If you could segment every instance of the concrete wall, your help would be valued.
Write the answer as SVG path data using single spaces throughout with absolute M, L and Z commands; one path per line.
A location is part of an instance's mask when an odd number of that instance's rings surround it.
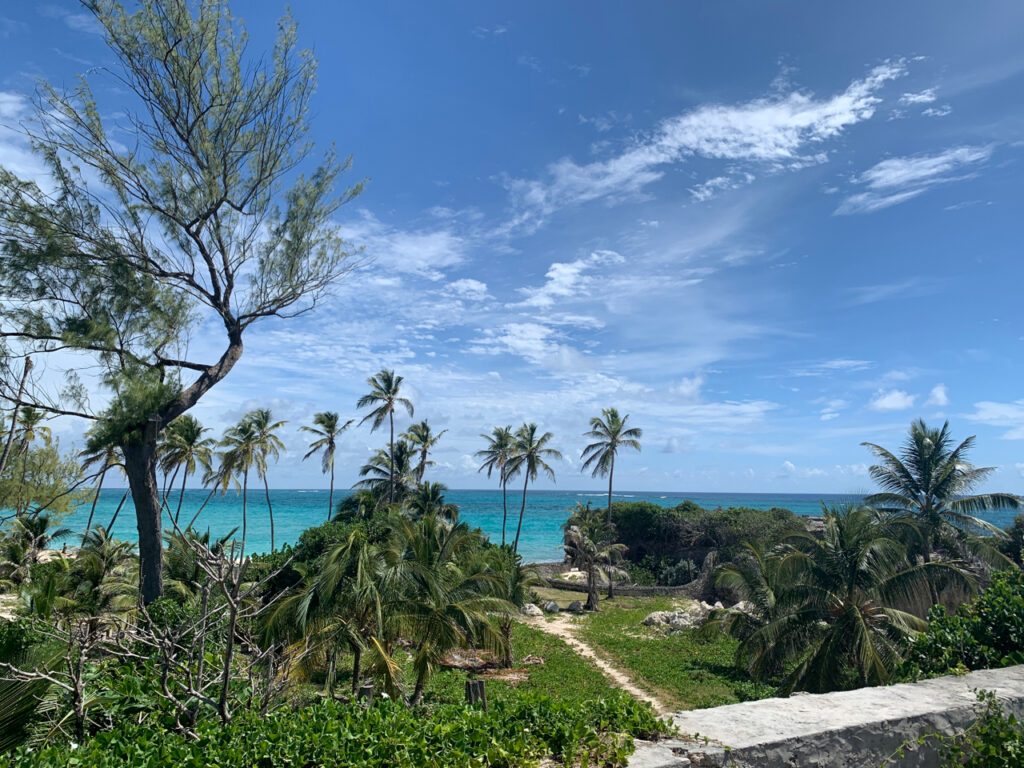
M 980 709 L 976 691 L 992 690 L 1003 703 L 1005 711 L 1024 718 L 1024 665 L 997 670 L 987 670 L 913 683 L 818 695 L 801 695 L 678 713 L 672 717 L 681 734 L 681 739 L 640 745 L 628 764 L 632 768 L 681 768 L 685 766 L 734 766 L 742 768 L 877 768 L 890 759 L 889 765 L 911 768 L 937 768 L 940 764 L 934 740 L 918 747 L 917 738 L 935 733 L 956 734 L 974 722 Z M 901 747 L 906 747 L 904 758 L 896 756 Z

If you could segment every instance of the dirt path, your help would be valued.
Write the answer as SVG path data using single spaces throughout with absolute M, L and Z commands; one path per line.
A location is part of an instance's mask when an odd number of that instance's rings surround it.
M 594 649 L 576 636 L 569 616 L 565 614 L 557 614 L 550 620 L 544 617 L 532 617 L 522 619 L 529 625 L 559 638 L 568 644 L 580 656 L 592 661 L 613 684 L 638 699 L 650 703 L 658 714 L 667 714 L 674 710 L 649 693 L 638 687 L 626 673 L 610 664 L 597 654 Z

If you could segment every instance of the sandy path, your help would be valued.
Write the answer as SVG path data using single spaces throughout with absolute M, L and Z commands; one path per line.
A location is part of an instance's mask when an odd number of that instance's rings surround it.
M 637 699 L 650 703 L 658 714 L 666 714 L 674 710 L 654 696 L 638 687 L 626 673 L 606 661 L 596 653 L 594 649 L 576 636 L 570 616 L 564 614 L 557 614 L 550 620 L 544 617 L 523 617 L 524 622 L 540 630 L 555 636 L 567 643 L 579 655 L 592 661 L 611 682 Z

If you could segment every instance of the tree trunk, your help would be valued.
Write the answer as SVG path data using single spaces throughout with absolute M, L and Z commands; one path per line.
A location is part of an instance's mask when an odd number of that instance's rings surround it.
M 611 535 L 612 517 L 612 489 L 614 469 L 614 454 L 609 468 L 609 478 L 608 503 L 606 517 L 606 522 L 609 528 L 609 536 Z M 607 575 L 608 581 L 608 600 L 614 599 L 614 576 L 610 571 Z
M 352 694 L 354 698 L 358 691 L 361 674 L 361 658 L 362 648 L 357 644 L 353 644 L 352 687 Z
M 152 418 L 147 420 L 142 439 L 121 444 L 125 460 L 125 468 L 136 512 L 138 533 L 140 598 L 145 606 L 163 595 L 161 505 L 157 480 L 157 435 L 159 431 L 159 419 Z
M 263 478 L 265 489 L 266 499 L 268 508 L 270 525 L 271 545 L 271 551 L 274 552 L 275 548 L 274 520 L 272 506 L 269 491 L 269 487 L 266 473 L 264 473 Z
M 502 481 L 503 515 L 501 547 L 506 547 L 506 533 L 507 511 L 507 480 L 503 476 Z
M 332 454 L 331 461 L 331 470 L 328 512 L 327 520 L 330 521 L 333 509 L 333 491 L 335 479 L 335 466 L 334 457 Z
M 180 515 L 183 503 L 183 498 L 186 486 L 188 473 L 186 466 L 186 471 L 183 476 L 183 480 L 179 496 L 179 500 L 175 514 L 174 519 L 175 526 L 178 527 Z
M 206 499 L 191 520 L 185 530 L 191 529 L 194 525 L 199 516 L 217 490 L 217 486 L 216 483 L 210 491 Z
M 242 529 L 241 552 L 239 560 L 243 560 L 246 546 L 247 534 L 247 488 L 248 468 L 246 468 L 243 474 L 243 506 L 242 510 L 243 514 Z
M 410 705 L 415 706 L 419 706 L 422 702 L 425 687 L 426 677 L 426 672 L 422 671 L 417 676 L 413 694 L 410 700 Z
M 83 535 L 83 545 L 91 528 L 92 523 L 96 507 L 99 499 L 103 481 L 108 467 L 104 467 L 99 476 L 96 493 L 91 508 L 85 531 Z
M 329 697 L 333 698 L 333 690 L 336 673 L 336 649 L 332 646 L 328 652 L 328 664 L 325 676 L 325 692 Z
M 518 543 L 520 536 L 521 530 L 525 509 L 527 487 L 528 485 L 529 475 L 526 471 L 524 482 L 521 510 L 519 516 L 516 534 L 513 549 L 514 554 L 518 552 Z
M 12 421 L 0 460 L 0 476 L 2 476 L 7 464 L 10 454 L 17 428 L 18 414 L 21 398 L 23 394 L 28 375 L 32 367 L 31 357 L 25 357 L 23 374 L 19 386 L 17 395 L 11 417 Z
M 130 489 L 125 491 L 116 509 L 106 530 L 107 530 L 108 534 L 112 531 L 117 518 L 130 492 Z
M 394 503 L 395 480 L 394 473 L 394 434 L 393 409 L 389 412 L 390 430 L 389 472 L 389 505 Z
M 512 629 L 512 621 L 511 617 L 506 617 L 501 620 L 500 630 L 505 643 L 502 665 L 505 668 L 510 668 L 514 663 L 514 654 L 511 637 Z
M 589 564 L 587 569 L 588 589 L 588 598 L 585 608 L 588 610 L 599 611 L 599 598 L 597 593 L 596 580 L 593 564 Z

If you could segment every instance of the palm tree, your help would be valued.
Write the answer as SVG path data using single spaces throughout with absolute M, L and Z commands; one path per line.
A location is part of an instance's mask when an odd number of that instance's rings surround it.
M 194 474 L 200 466 L 207 472 L 211 469 L 213 451 L 216 441 L 212 438 L 204 438 L 203 434 L 212 430 L 204 427 L 193 415 L 184 414 L 169 422 L 158 449 L 160 466 L 166 476 L 172 469 L 175 474 L 183 470 L 183 477 L 176 511 L 174 517 L 174 524 L 178 524 L 188 477 Z
M 874 443 L 862 443 L 883 463 L 869 467 L 869 473 L 883 490 L 866 498 L 864 502 L 887 511 L 911 515 L 920 525 L 923 532 L 923 555 L 926 562 L 932 560 L 932 551 L 941 534 L 950 533 L 990 564 L 1005 565 L 1005 558 L 986 542 L 966 536 L 973 531 L 999 535 L 1004 533 L 995 526 L 972 515 L 976 512 L 1001 508 L 1019 509 L 1024 501 L 1014 494 L 998 493 L 970 495 L 972 490 L 995 471 L 994 467 L 977 468 L 967 462 L 967 455 L 976 437 L 970 436 L 954 448 L 947 420 L 939 430 L 928 428 L 923 419 L 913 421 L 899 457 Z
M 506 467 L 513 451 L 514 441 L 511 425 L 503 427 L 493 427 L 491 435 L 480 434 L 488 443 L 486 448 L 477 452 L 476 457 L 484 460 L 477 472 L 486 470 L 488 479 L 494 471 L 498 472 L 502 491 L 503 509 L 503 517 L 501 546 L 505 547 L 506 541 L 507 503 L 507 483 L 509 478 L 506 472 Z
M 89 534 L 107 470 L 116 467 L 123 467 L 123 462 L 119 448 L 112 444 L 103 444 L 97 439 L 99 434 L 91 431 L 86 433 L 86 446 L 78 455 L 82 463 L 82 470 L 87 471 L 98 465 L 97 484 L 85 530 L 83 534 L 83 542 Z
M 496 595 L 507 602 L 516 612 L 531 599 L 533 587 L 540 586 L 545 584 L 537 570 L 530 566 L 524 566 L 521 557 L 507 549 L 491 549 L 487 553 L 487 565 L 497 578 Z M 501 667 L 510 668 L 515 661 L 512 639 L 512 629 L 515 613 L 507 610 L 499 616 L 499 628 L 504 641 L 505 652 L 501 660 Z
M 247 493 L 249 472 L 257 464 L 259 452 L 259 435 L 255 425 L 247 417 L 243 417 L 239 423 L 227 429 L 218 445 L 223 449 L 220 455 L 220 467 L 215 476 L 221 490 L 225 492 L 234 478 L 236 483 L 241 476 L 241 490 L 243 498 L 242 513 L 242 538 L 239 559 L 244 559 L 245 548 L 247 536 Z
M 389 608 L 402 628 L 402 635 L 412 643 L 413 664 L 416 680 L 410 703 L 416 705 L 421 703 L 427 680 L 446 655 L 456 648 L 475 647 L 502 653 L 504 649 L 504 638 L 489 618 L 489 613 L 507 613 L 514 609 L 508 601 L 495 596 L 497 577 L 484 569 L 464 567 L 465 557 L 479 542 L 479 537 L 464 523 L 448 525 L 431 514 L 420 520 L 398 519 L 384 555 L 389 568 L 396 573 L 404 588 L 401 599 Z
M 555 474 L 552 468 L 546 463 L 546 459 L 562 459 L 560 452 L 547 446 L 553 436 L 549 431 L 537 436 L 538 426 L 534 423 L 524 424 L 516 432 L 513 452 L 506 465 L 507 476 L 512 477 L 522 472 L 524 476 L 522 503 L 512 552 L 517 552 L 525 509 L 527 488 L 530 481 L 536 479 L 541 470 L 554 482 Z
M 444 430 L 434 435 L 426 419 L 410 426 L 407 432 L 401 434 L 401 438 L 409 442 L 414 451 L 419 451 L 419 461 L 415 469 L 417 483 L 422 483 L 426 468 L 436 463 L 428 460 L 428 452 L 438 443 L 440 439 L 448 430 Z
M 742 639 L 736 655 L 755 679 L 763 680 L 787 671 L 782 689 L 791 691 L 797 687 L 813 692 L 887 683 L 906 638 L 927 626 L 922 617 L 930 606 L 930 585 L 935 578 L 954 579 L 967 586 L 968 578 L 958 564 L 933 562 L 913 565 L 908 562 L 901 529 L 913 524 L 905 519 L 895 521 L 870 507 L 824 509 L 824 529 L 820 538 L 806 534 L 794 535 L 773 554 L 747 565 L 762 572 L 752 578 L 726 576 L 726 580 L 753 604 L 754 623 L 732 622 L 723 625 Z
M 401 502 L 408 494 L 413 481 L 412 458 L 412 449 L 406 441 L 401 439 L 393 445 L 393 452 L 386 449 L 377 451 L 367 463 L 360 468 L 359 474 L 363 479 L 354 484 L 353 488 L 369 490 L 374 496 L 376 505 L 380 506 L 385 498 L 393 497 L 396 502 Z
M 564 533 L 563 546 L 571 563 L 587 575 L 588 598 L 585 608 L 594 611 L 599 610 L 599 601 L 597 591 L 597 578 L 602 577 L 611 582 L 615 576 L 625 576 L 625 571 L 618 567 L 627 548 L 624 544 L 614 542 L 611 532 L 612 528 L 596 514 L 589 504 L 585 507 L 578 503 L 574 513 L 562 526 Z
M 419 519 L 427 515 L 435 515 L 450 523 L 457 522 L 459 511 L 457 506 L 445 501 L 444 492 L 448 490 L 444 484 L 435 482 L 431 483 L 420 483 L 407 499 L 407 504 L 415 519 Z
M 641 452 L 640 439 L 643 431 L 639 428 L 627 428 L 628 414 L 621 418 L 616 408 L 602 409 L 602 418 L 596 417 L 591 418 L 590 423 L 591 429 L 583 435 L 596 440 L 584 448 L 581 458 L 583 462 L 582 471 L 592 469 L 592 477 L 608 477 L 608 490 L 607 523 L 611 523 L 613 480 L 615 461 L 619 448 L 631 448 Z
M 335 478 L 335 454 L 337 446 L 337 440 L 344 431 L 353 423 L 355 419 L 350 419 L 341 425 L 339 414 L 335 412 L 321 412 L 314 415 L 313 426 L 301 426 L 299 430 L 316 436 L 316 438 L 303 458 L 303 462 L 316 453 L 321 451 L 322 470 L 324 474 L 330 472 L 330 486 L 328 510 L 328 520 L 333 509 L 333 494 Z
M 272 552 L 276 550 L 275 544 L 274 521 L 268 481 L 268 457 L 273 457 L 275 461 L 280 458 L 280 453 L 286 450 L 285 446 L 275 432 L 286 424 L 285 420 L 273 422 L 270 409 L 255 409 L 244 417 L 251 421 L 256 437 L 255 466 L 259 476 L 263 481 L 265 488 L 265 495 L 268 508 L 270 526 L 271 548 Z
M 407 399 L 399 396 L 400 388 L 403 377 L 395 375 L 394 370 L 383 370 L 366 380 L 371 388 L 370 392 L 358 399 L 357 408 L 377 406 L 360 421 L 360 426 L 367 421 L 372 421 L 371 431 L 376 431 L 387 417 L 390 425 L 390 454 L 393 458 L 395 452 L 394 419 L 395 406 L 402 405 L 411 417 L 414 412 L 413 404 Z M 389 503 L 394 503 L 395 479 L 394 467 L 392 463 L 389 476 Z

